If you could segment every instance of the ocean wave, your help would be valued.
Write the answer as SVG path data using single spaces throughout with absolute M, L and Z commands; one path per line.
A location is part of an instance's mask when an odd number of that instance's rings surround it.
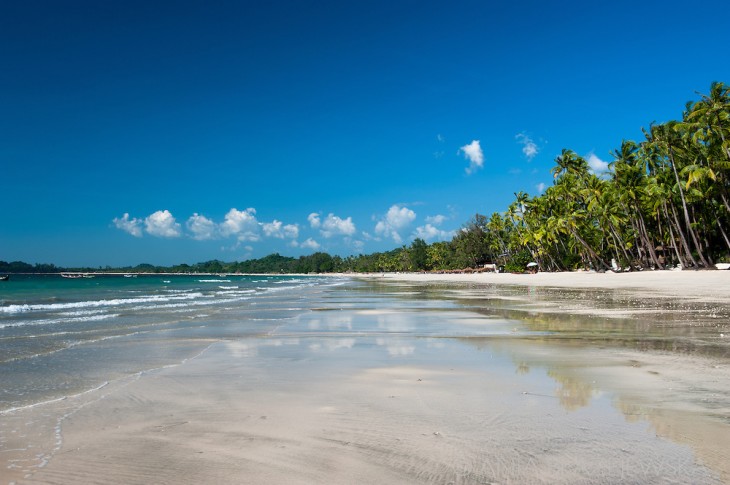
M 104 309 L 92 309 L 90 310 L 85 310 L 67 311 L 59 312 L 57 315 L 67 317 L 73 317 L 93 315 L 99 315 L 107 311 Z
M 191 308 L 191 302 L 187 302 L 185 303 L 173 303 L 157 304 L 153 306 L 147 305 L 142 305 L 130 307 L 124 310 L 130 312 L 136 312 L 146 310 L 173 309 L 172 308 Z
M 308 283 L 299 285 L 294 285 L 284 286 L 265 288 L 260 288 L 268 292 L 278 292 L 282 291 L 293 290 L 309 286 L 313 286 L 313 284 L 309 282 Z
M 165 309 L 183 308 L 188 309 L 199 306 L 209 306 L 241 301 L 251 299 L 250 294 L 242 294 L 236 298 L 232 298 L 224 292 L 217 292 L 216 295 L 226 296 L 226 298 L 215 299 L 213 295 L 206 295 L 207 298 L 193 301 L 188 301 L 184 303 L 173 303 L 157 304 L 153 306 L 136 306 L 128 309 L 130 312 L 147 310 L 154 311 Z M 238 294 L 237 292 L 233 294 Z
M 245 289 L 243 290 L 232 290 L 216 291 L 215 294 L 218 295 L 250 295 L 257 292 L 253 289 Z
M 76 394 L 66 395 L 56 398 L 20 406 L 14 407 L 8 409 L 0 410 L 0 415 L 7 415 L 19 411 L 62 401 L 67 399 L 79 397 L 100 390 L 109 385 L 109 381 L 105 381 L 97 386 L 87 390 L 82 391 Z
M 105 300 L 97 300 L 63 303 L 41 304 L 14 304 L 0 308 L 0 312 L 5 313 L 21 313 L 37 311 L 51 311 L 78 308 L 112 307 L 130 304 L 149 303 L 164 302 L 178 300 L 185 300 L 205 297 L 202 293 L 197 292 L 178 295 L 153 295 L 136 298 L 128 298 Z
M 224 289 L 239 289 L 239 286 L 224 286 L 222 285 L 217 288 Z
M 229 282 L 230 284 L 231 280 L 229 279 L 201 279 L 196 281 L 203 283 L 214 283 Z
M 14 322 L 12 323 L 0 324 L 0 329 L 7 328 L 27 326 L 48 325 L 66 323 L 74 323 L 96 321 L 104 320 L 121 316 L 118 314 L 101 314 L 99 315 L 84 316 L 68 318 L 44 319 L 40 320 L 20 321 Z

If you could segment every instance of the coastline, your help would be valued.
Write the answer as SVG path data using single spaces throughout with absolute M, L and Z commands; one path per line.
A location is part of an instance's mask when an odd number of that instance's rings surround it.
M 583 271 L 573 272 L 540 272 L 533 274 L 489 273 L 453 274 L 425 273 L 376 273 L 352 275 L 357 278 L 418 283 L 481 284 L 564 288 L 586 288 L 619 290 L 634 290 L 643 294 L 657 296 L 679 296 L 696 299 L 730 302 L 730 270 L 707 270 L 705 271 L 649 271 L 618 273 L 607 272 L 601 273 Z

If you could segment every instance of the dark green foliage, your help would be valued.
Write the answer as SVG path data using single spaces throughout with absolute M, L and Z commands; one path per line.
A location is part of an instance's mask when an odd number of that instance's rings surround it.
M 532 257 L 528 250 L 522 250 L 510 256 L 505 265 L 505 271 L 513 273 L 521 273 L 525 271 L 528 263 L 532 262 Z
M 253 273 L 288 273 L 293 272 L 293 266 L 296 261 L 294 258 L 282 256 L 277 253 L 274 253 L 263 258 L 250 260 L 245 261 L 233 264 L 226 272 Z
M 428 255 L 427 251 L 428 245 L 423 239 L 417 238 L 413 241 L 409 253 L 412 269 L 416 271 L 421 271 L 429 269 L 428 264 Z
M 38 263 L 34 265 L 19 261 L 10 262 L 0 261 L 0 273 L 51 273 L 61 270 L 52 264 L 42 264 Z

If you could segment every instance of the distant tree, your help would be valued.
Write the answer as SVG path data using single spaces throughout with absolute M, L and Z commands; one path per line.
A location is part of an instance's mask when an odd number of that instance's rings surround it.
M 410 247 L 409 255 L 412 269 L 420 271 L 430 269 L 428 263 L 428 245 L 422 238 L 415 238 Z
M 453 253 L 453 246 L 448 242 L 442 241 L 440 242 L 436 242 L 427 247 L 426 251 L 427 253 L 427 267 L 430 269 L 452 269 Z
M 455 252 L 455 262 L 458 267 L 475 267 L 491 260 L 491 252 L 487 238 L 487 234 L 485 230 L 488 222 L 485 216 L 477 214 L 456 234 L 452 242 Z

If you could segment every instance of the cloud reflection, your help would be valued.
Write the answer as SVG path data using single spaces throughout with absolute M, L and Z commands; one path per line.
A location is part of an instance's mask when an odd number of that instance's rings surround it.
M 383 338 L 376 339 L 376 343 L 378 346 L 385 347 L 387 351 L 390 356 L 406 356 L 414 354 L 415 350 L 415 346 L 411 345 L 405 345 L 399 344 L 398 340 L 387 339 Z

